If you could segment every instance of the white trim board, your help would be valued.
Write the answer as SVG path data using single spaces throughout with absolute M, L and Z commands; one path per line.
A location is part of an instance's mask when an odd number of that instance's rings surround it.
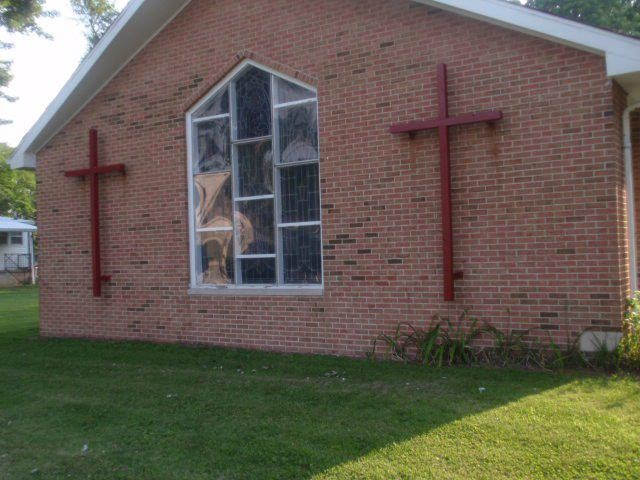
M 9 162 L 13 168 L 35 168 L 37 152 L 95 97 L 114 76 L 118 73 L 169 23 L 189 4 L 190 0 L 132 0 L 94 49 L 81 64 L 64 87 L 35 124 L 23 138 Z M 545 39 L 604 56 L 608 75 L 617 80 L 630 95 L 630 101 L 640 98 L 640 40 L 543 13 L 501 0 L 412 0 L 418 3 L 431 6 Z
M 606 56 L 607 64 L 607 75 L 614 77 L 640 71 L 640 40 L 545 13 L 501 0 L 414 0 L 414 1 L 503 27 L 593 53 Z

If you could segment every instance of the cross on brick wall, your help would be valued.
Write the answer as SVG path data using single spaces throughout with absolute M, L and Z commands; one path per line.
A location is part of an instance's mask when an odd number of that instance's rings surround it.
M 450 148 L 449 128 L 455 126 L 489 122 L 493 122 L 502 119 L 502 112 L 495 110 L 484 111 L 477 113 L 459 115 L 450 117 L 448 107 L 447 68 L 445 64 L 439 64 L 437 68 L 439 107 L 439 116 L 428 120 L 411 122 L 393 125 L 390 129 L 392 134 L 408 133 L 412 138 L 417 132 L 437 128 L 439 132 L 441 184 L 441 207 L 444 293 L 444 299 L 449 302 L 455 300 L 454 281 L 463 277 L 463 272 L 454 272 L 453 261 L 453 241 L 451 187 Z
M 93 279 L 92 284 L 94 297 L 100 297 L 102 292 L 102 282 L 111 280 L 111 276 L 102 275 L 101 266 L 100 225 L 99 179 L 99 175 L 114 173 L 125 174 L 125 164 L 117 164 L 106 166 L 98 166 L 98 132 L 94 129 L 90 129 L 90 164 L 89 168 L 64 172 L 66 177 L 89 177 L 90 193 L 91 226 L 92 242 L 92 263 Z

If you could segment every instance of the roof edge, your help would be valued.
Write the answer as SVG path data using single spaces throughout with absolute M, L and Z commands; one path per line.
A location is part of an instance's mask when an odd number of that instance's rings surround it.
M 162 30 L 189 4 L 191 0 L 131 0 L 109 30 L 81 64 L 35 124 L 23 138 L 8 162 L 13 168 L 35 168 L 37 152 L 75 116 Z M 640 98 L 640 39 L 633 38 L 501 0 L 412 0 L 418 3 L 430 6 L 589 52 L 606 57 L 607 76 L 616 79 L 632 98 Z
M 537 37 L 542 38 L 595 54 L 607 56 L 607 74 L 611 77 L 640 71 L 640 39 L 606 30 L 502 0 L 475 0 L 471 2 L 467 0 L 413 0 L 419 3 L 438 8 Z
M 37 228 L 32 221 L 24 219 L 15 219 L 10 217 L 0 216 L 0 232 L 36 232 Z
M 78 113 L 142 50 L 189 4 L 191 0 L 164 0 L 159 4 L 151 0 L 131 0 L 96 45 L 82 61 L 62 88 L 33 126 L 24 136 L 7 162 L 13 169 L 34 169 L 36 164 L 36 153 L 47 143 Z M 98 86 L 93 88 L 90 93 L 82 96 L 78 103 L 63 111 L 65 118 L 57 122 L 57 126 L 52 129 L 48 128 L 57 118 L 69 100 L 80 91 L 89 76 L 94 84 L 100 82 Z M 137 43 L 137 48 L 127 54 L 126 47 Z M 102 63 L 106 63 L 98 74 L 94 70 Z M 140 22 L 133 26 L 133 20 L 141 18 Z

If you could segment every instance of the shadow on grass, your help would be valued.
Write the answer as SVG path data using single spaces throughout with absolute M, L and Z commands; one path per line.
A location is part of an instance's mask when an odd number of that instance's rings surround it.
M 0 290 L 0 401 L 0 478 L 102 478 L 109 479 L 310 478 L 357 460 L 390 445 L 401 444 L 443 426 L 571 383 L 581 376 L 477 368 L 432 370 L 423 367 L 345 359 L 162 345 L 45 339 L 37 338 L 37 291 L 28 289 L 8 294 Z M 589 384 L 605 386 L 609 379 L 602 376 Z
M 313 357 L 176 346 L 37 339 L 33 330 L 11 331 L 11 341 L 0 341 L 0 384 L 2 392 L 12 392 L 0 398 L 0 424 L 6 426 L 0 439 L 0 451 L 6 455 L 0 466 L 8 478 L 28 478 L 33 468 L 41 478 L 90 476 L 94 478 L 308 478 L 393 443 L 401 442 L 453 421 L 559 386 L 572 379 L 565 376 L 502 370 L 466 369 L 431 370 L 419 367 L 327 357 Z M 85 444 L 90 448 L 84 455 L 80 452 Z

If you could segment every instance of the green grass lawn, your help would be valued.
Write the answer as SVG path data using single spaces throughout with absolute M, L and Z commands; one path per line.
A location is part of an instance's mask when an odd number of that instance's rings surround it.
M 583 373 L 561 374 L 468 368 L 435 370 L 422 367 L 344 359 L 272 354 L 175 346 L 39 339 L 37 327 L 37 289 L 0 290 L 0 479 L 8 479 L 352 479 L 482 479 L 590 478 L 619 479 L 640 478 L 640 382 L 630 377 L 589 376 Z

